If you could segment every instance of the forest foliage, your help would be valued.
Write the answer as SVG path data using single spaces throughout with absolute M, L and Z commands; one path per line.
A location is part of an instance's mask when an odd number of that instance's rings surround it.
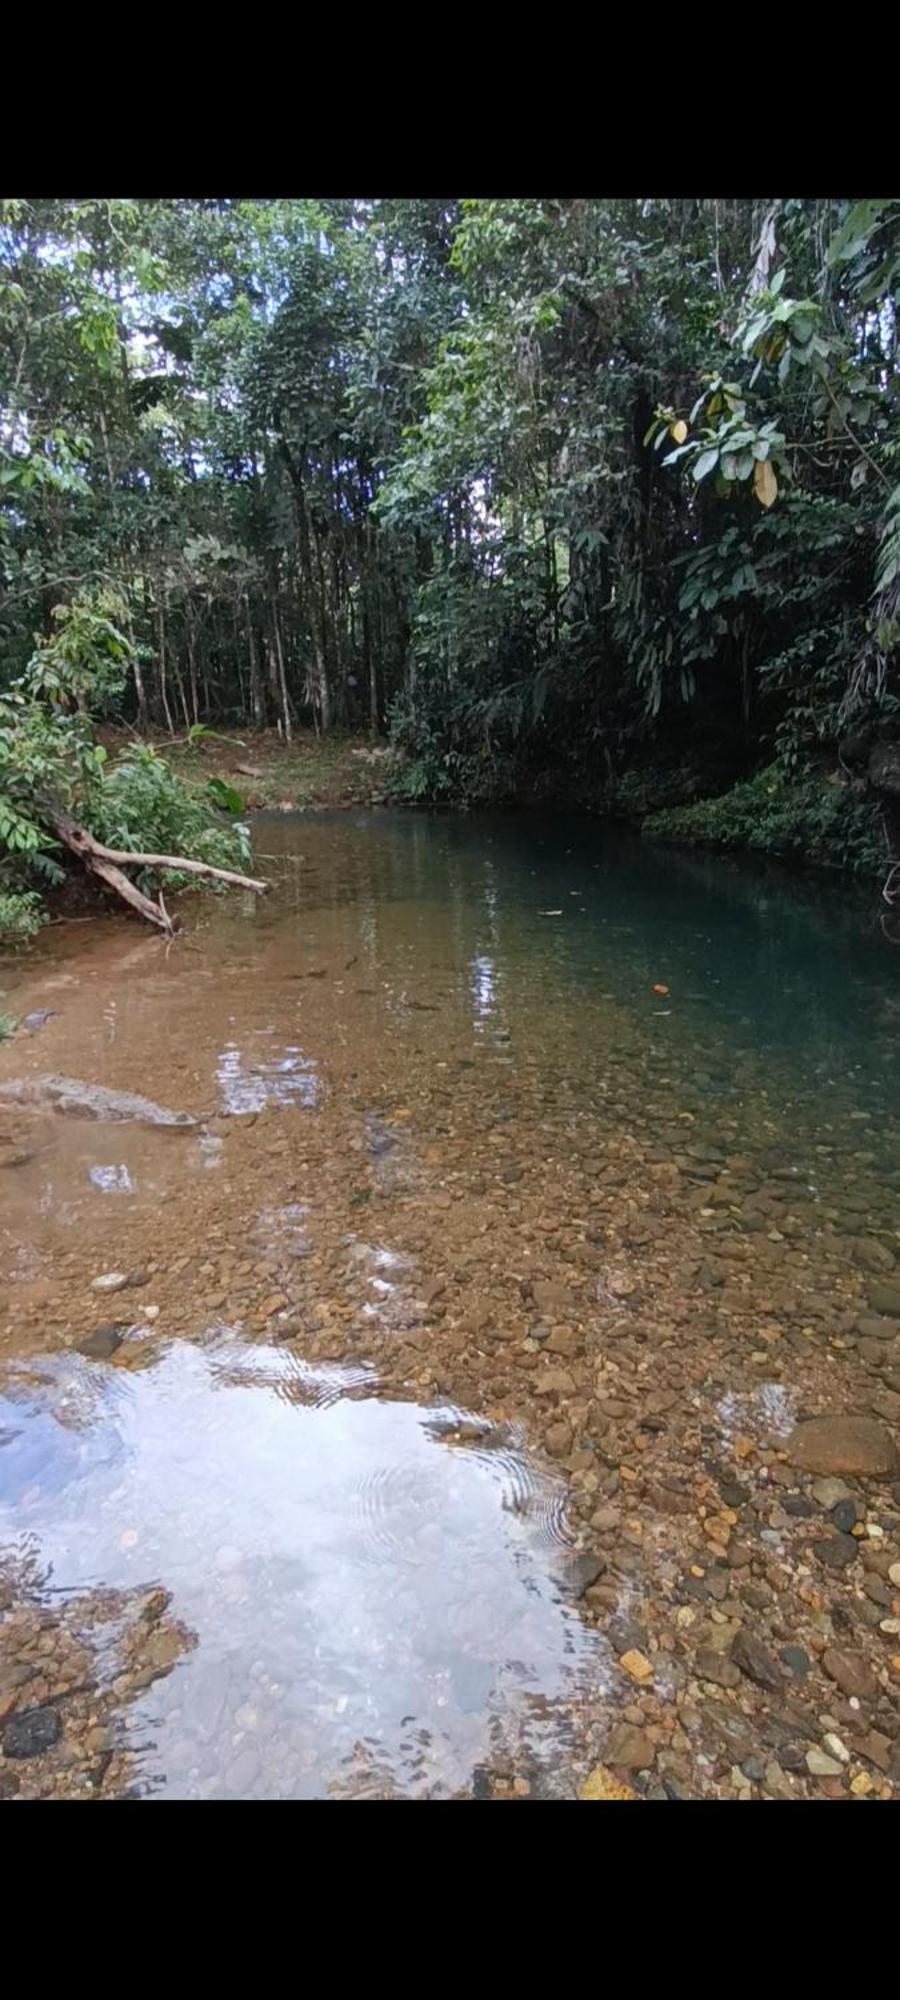
M 41 800 L 77 801 L 87 824 L 148 845 L 148 824 L 182 832 L 182 851 L 238 852 L 227 799 L 180 793 L 162 759 L 138 749 L 107 770 L 93 725 L 111 719 L 182 735 L 206 726 L 390 730 L 405 756 L 399 785 L 407 797 L 461 802 L 561 795 L 624 811 L 667 809 L 661 831 L 678 832 L 678 807 L 713 796 L 718 811 L 680 821 L 686 834 L 739 838 L 754 798 L 778 789 L 781 833 L 769 844 L 757 815 L 757 842 L 806 851 L 842 860 L 874 869 L 891 831 L 869 764 L 900 736 L 900 441 L 897 328 L 900 201 L 621 199 L 5 201 L 0 205 L 0 925 L 28 930 L 61 862 Z M 724 794 L 748 784 L 729 820 Z

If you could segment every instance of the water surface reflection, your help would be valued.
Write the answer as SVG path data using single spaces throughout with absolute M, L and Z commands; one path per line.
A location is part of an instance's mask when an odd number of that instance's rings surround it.
M 243 1347 L 225 1338 L 205 1348 L 173 1343 L 154 1367 L 132 1377 L 67 1356 L 8 1384 L 0 1405 L 0 1544 L 29 1549 L 59 1593 L 163 1584 L 198 1643 L 132 1708 L 127 1727 L 141 1790 L 173 1796 L 310 1796 L 375 1791 L 438 1795 L 464 1790 L 497 1735 L 529 1744 L 538 1759 L 554 1754 L 554 1703 L 603 1676 L 603 1648 L 566 1601 L 556 1564 L 562 1490 L 532 1467 L 522 1445 L 453 1410 L 376 1400 L 365 1368 L 314 1367 L 281 1349 Z

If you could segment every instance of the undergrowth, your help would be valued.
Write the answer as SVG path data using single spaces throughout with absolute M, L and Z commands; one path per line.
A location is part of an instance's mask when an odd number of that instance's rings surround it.
M 772 766 L 718 797 L 652 813 L 643 820 L 642 831 L 650 838 L 729 849 L 745 849 L 842 869 L 857 876 L 874 877 L 883 873 L 887 856 L 878 807 L 850 788 L 816 775 L 787 779 L 778 766 Z
M 224 868 L 240 870 L 250 858 L 249 830 L 240 821 L 226 823 L 220 812 L 243 810 L 241 796 L 216 778 L 196 786 L 172 771 L 165 759 L 148 745 L 136 744 L 105 770 L 86 803 L 85 822 L 94 836 L 113 849 L 176 854 Z M 164 870 L 164 880 L 171 885 L 186 878 Z M 142 871 L 145 879 L 157 871 Z
M 7 947 L 28 942 L 36 935 L 48 919 L 40 894 L 34 891 L 17 891 L 9 889 L 0 891 L 0 945 Z

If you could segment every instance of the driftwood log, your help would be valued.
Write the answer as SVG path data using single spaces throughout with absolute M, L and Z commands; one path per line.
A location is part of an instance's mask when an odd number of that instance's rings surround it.
M 176 926 L 166 909 L 161 889 L 157 902 L 145 894 L 122 871 L 126 867 L 163 869 L 211 878 L 259 893 L 265 893 L 269 885 L 266 881 L 181 856 L 116 850 L 108 848 L 61 810 L 52 809 L 47 816 L 61 840 L 84 864 L 88 871 L 102 881 L 143 917 L 171 936 L 175 934 Z

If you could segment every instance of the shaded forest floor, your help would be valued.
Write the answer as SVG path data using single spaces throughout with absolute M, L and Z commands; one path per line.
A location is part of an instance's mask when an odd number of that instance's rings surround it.
M 195 781 L 216 777 L 234 786 L 242 795 L 247 809 L 306 809 L 319 806 L 342 807 L 375 803 L 382 800 L 393 758 L 390 748 L 365 736 L 334 733 L 323 739 L 310 730 L 298 730 L 288 746 L 275 730 L 212 733 L 194 744 L 158 733 L 148 739 L 182 777 Z M 131 731 L 108 729 L 99 733 L 110 756 L 122 753 L 134 739 Z

